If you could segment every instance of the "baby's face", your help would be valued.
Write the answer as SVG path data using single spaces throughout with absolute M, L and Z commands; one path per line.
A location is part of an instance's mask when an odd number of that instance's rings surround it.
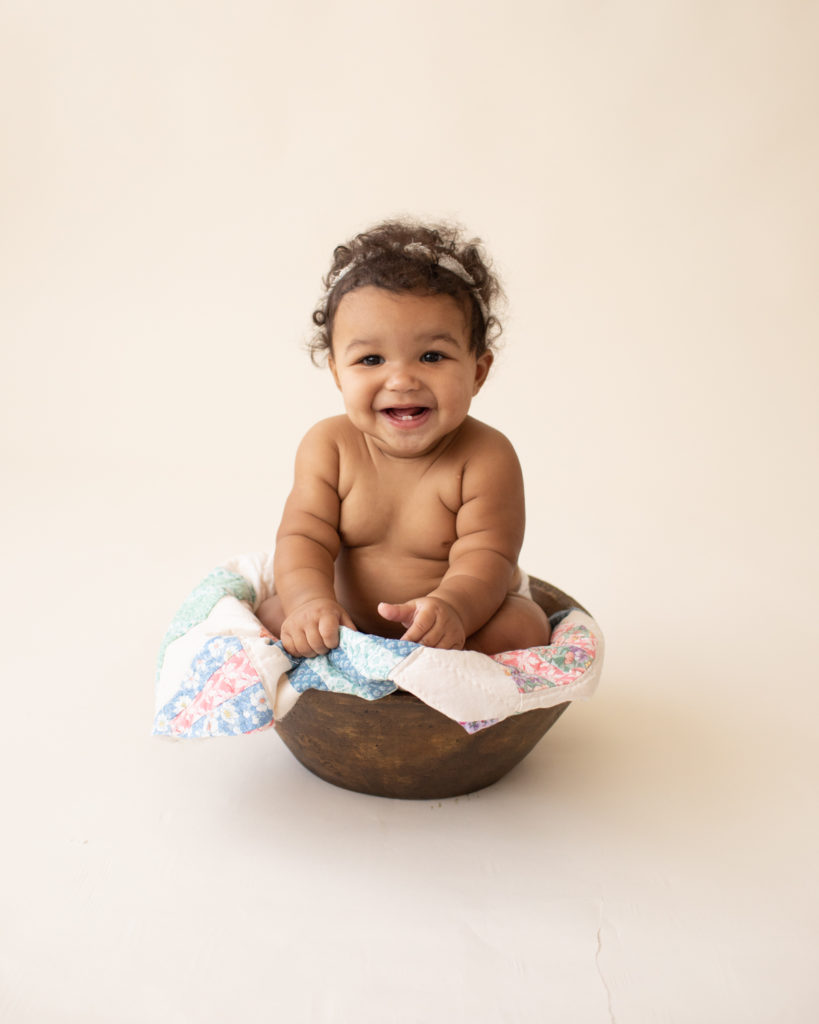
M 427 296 L 409 292 L 396 293 L 368 285 L 346 294 L 338 305 L 333 324 L 333 351 L 328 363 L 344 399 L 347 416 L 382 452 L 397 457 L 412 458 L 429 454 L 465 421 L 472 399 L 483 384 L 493 358 L 489 352 L 477 358 L 469 348 L 469 325 L 460 305 L 449 295 Z

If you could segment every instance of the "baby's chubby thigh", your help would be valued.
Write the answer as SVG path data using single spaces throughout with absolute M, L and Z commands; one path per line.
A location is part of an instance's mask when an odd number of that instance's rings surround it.
M 479 651 L 488 655 L 498 654 L 507 651 L 548 645 L 551 634 L 551 627 L 547 615 L 533 600 L 520 594 L 508 594 L 501 606 L 488 622 L 471 636 L 467 638 L 465 649 Z
M 277 638 L 281 635 L 281 629 L 285 616 L 283 607 L 280 598 L 275 593 L 263 601 L 256 610 L 256 616 L 263 626 Z

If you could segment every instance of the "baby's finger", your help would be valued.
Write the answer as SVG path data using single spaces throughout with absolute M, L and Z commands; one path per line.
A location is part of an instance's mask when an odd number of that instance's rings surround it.
M 389 621 L 398 622 L 408 628 L 413 625 L 416 608 L 415 602 L 409 602 L 401 604 L 391 604 L 384 602 L 380 602 L 377 607 L 378 614 Z
M 412 623 L 401 639 L 413 642 L 422 643 L 428 646 L 435 646 L 427 642 L 427 635 L 435 626 L 436 617 L 434 609 L 426 609 L 422 608 L 416 609 L 416 613 Z
M 324 613 L 319 620 L 318 630 L 322 640 L 328 650 L 336 648 L 339 644 L 339 622 L 337 616 L 332 613 Z
M 452 630 L 444 632 L 436 646 L 442 649 L 449 650 L 463 650 L 465 639 L 461 630 Z
M 297 658 L 305 657 L 305 641 L 302 630 L 297 632 L 289 628 L 283 628 L 281 640 L 284 647 L 288 654 Z
M 354 631 L 358 631 L 355 624 L 347 613 L 343 611 L 340 618 L 340 624 Z
M 415 642 L 427 647 L 434 648 L 439 647 L 438 638 L 436 634 L 431 632 L 427 632 L 414 641 Z
M 432 627 L 429 629 L 420 642 L 426 646 L 444 649 L 448 649 L 450 645 L 449 631 L 447 630 L 446 623 L 439 620 L 436 620 Z
M 426 646 L 446 650 L 463 648 L 465 638 L 461 627 L 445 615 L 438 615 L 428 630 L 418 642 Z
M 325 643 L 319 630 L 318 624 L 314 624 L 305 629 L 305 638 L 309 653 L 305 656 L 309 657 L 327 654 L 328 648 Z

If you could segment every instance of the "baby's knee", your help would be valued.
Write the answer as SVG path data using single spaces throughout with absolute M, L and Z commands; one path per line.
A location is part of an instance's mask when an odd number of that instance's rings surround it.
M 479 630 L 468 638 L 465 645 L 466 649 L 479 651 L 486 654 L 497 654 L 507 651 L 547 645 L 550 639 L 551 631 L 549 620 L 544 611 L 532 600 L 521 595 L 509 595 L 494 616 Z
M 255 612 L 256 617 L 266 629 L 270 631 L 276 637 L 280 636 L 281 627 L 284 619 L 284 612 L 279 596 L 275 594 L 263 600 Z

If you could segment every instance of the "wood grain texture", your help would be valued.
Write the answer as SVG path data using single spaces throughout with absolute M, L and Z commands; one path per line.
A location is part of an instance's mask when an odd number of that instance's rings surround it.
M 493 784 L 515 767 L 534 747 L 568 707 L 568 703 L 528 711 L 473 734 L 411 694 L 400 691 L 372 702 L 347 694 L 308 690 L 301 696 L 292 711 L 276 725 L 277 732 L 294 756 L 315 775 L 337 786 L 367 794 L 407 799 L 439 799 L 463 795 Z M 531 578 L 533 599 L 549 614 L 578 605 L 570 596 L 540 579 Z

